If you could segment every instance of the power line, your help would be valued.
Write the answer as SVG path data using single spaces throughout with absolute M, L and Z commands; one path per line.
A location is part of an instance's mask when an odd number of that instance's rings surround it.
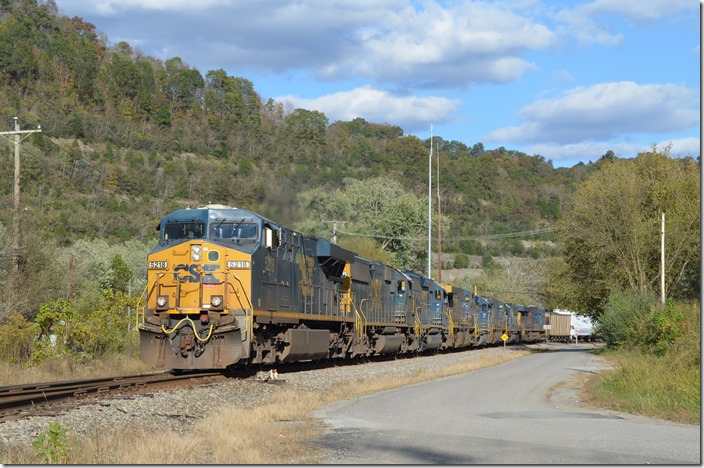
M 525 237 L 547 233 L 557 231 L 558 229 L 554 227 L 533 230 L 507 233 L 475 236 L 454 236 L 444 237 L 445 240 L 453 241 L 466 240 L 489 240 L 518 237 Z M 425 241 L 425 237 L 386 236 L 382 235 L 372 234 L 353 233 L 348 231 L 338 230 L 337 233 L 353 236 L 362 237 L 368 237 L 380 239 L 392 240 Z

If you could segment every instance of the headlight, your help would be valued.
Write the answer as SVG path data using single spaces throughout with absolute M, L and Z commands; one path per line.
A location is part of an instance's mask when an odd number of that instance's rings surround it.
M 166 307 L 168 304 L 168 296 L 158 296 L 157 299 L 156 303 L 158 308 L 166 308 Z
M 223 301 L 223 297 L 221 296 L 212 296 L 211 299 L 211 304 L 214 308 L 218 308 L 222 305 Z
M 201 260 L 201 256 L 202 250 L 201 245 L 192 245 L 191 248 L 191 257 L 192 261 L 197 262 Z

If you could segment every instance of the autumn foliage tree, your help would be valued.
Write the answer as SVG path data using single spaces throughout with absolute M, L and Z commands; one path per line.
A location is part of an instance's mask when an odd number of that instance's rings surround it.
M 700 189 L 699 166 L 692 158 L 674 159 L 669 156 L 669 148 L 659 152 L 655 147 L 649 152 L 642 153 L 635 159 L 606 161 L 601 168 L 583 183 L 575 195 L 571 206 L 559 223 L 559 238 L 563 243 L 564 267 L 555 269 L 553 280 L 563 286 L 560 291 L 552 291 L 561 297 L 563 306 L 599 315 L 612 291 L 630 291 L 636 293 L 660 290 L 661 214 L 665 213 L 665 285 L 668 298 L 698 298 L 700 279 Z

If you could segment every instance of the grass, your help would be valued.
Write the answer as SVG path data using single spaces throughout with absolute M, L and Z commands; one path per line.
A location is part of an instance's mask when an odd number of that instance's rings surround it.
M 671 311 L 671 316 L 675 318 L 672 322 L 677 332 L 665 336 L 676 337 L 659 342 L 657 347 L 646 348 L 636 343 L 631 345 L 632 349 L 606 350 L 602 356 L 611 361 L 615 370 L 601 373 L 589 382 L 585 392 L 590 403 L 610 409 L 684 423 L 701 424 L 701 322 L 700 305 L 698 301 L 675 304 Z
M 299 464 L 316 464 L 322 462 L 321 455 L 307 442 L 322 435 L 325 429 L 311 415 L 314 411 L 335 401 L 352 398 L 389 389 L 493 366 L 524 356 L 531 352 L 526 350 L 512 350 L 450 366 L 434 371 L 422 370 L 411 376 L 391 380 L 381 377 L 358 380 L 323 391 L 305 391 L 283 388 L 270 399 L 251 408 L 233 407 L 219 408 L 217 412 L 198 422 L 185 435 L 158 429 L 114 430 L 96 427 L 94 432 L 88 436 L 77 437 L 69 432 L 67 443 L 68 449 L 67 464 Z M 40 455 L 29 447 L 14 445 L 0 446 L 0 461 L 11 464 L 33 464 L 42 463 Z
M 618 351 L 610 353 L 604 356 L 612 362 L 615 370 L 602 372 L 587 383 L 586 394 L 589 403 L 602 407 L 624 412 L 643 415 L 671 421 L 693 424 L 700 424 L 701 401 L 700 366 L 675 366 L 670 356 L 659 357 L 635 352 Z
M 99 360 L 94 360 L 84 363 L 76 363 L 67 359 L 47 359 L 38 366 L 34 367 L 22 368 L 6 362 L 0 361 L 0 381 L 3 385 L 7 385 L 90 378 L 137 374 L 150 372 L 152 369 L 141 361 L 137 356 L 119 355 L 113 355 Z

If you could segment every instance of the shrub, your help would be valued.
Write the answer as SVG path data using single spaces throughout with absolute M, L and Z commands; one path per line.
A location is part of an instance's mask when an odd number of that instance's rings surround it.
M 455 257 L 453 265 L 455 269 L 459 269 L 468 268 L 469 266 L 469 259 L 467 255 L 461 254 L 457 254 Z
M 66 429 L 62 427 L 60 423 L 55 422 L 50 424 L 46 433 L 40 434 L 32 445 L 37 451 L 43 461 L 50 464 L 60 464 L 65 462 L 67 457 Z
M 483 268 L 487 269 L 491 269 L 496 267 L 498 266 L 494 260 L 492 254 L 489 252 L 485 252 L 482 256 L 482 264 Z
M 39 333 L 39 328 L 36 324 L 29 322 L 20 314 L 13 314 L 4 323 L 0 325 L 0 359 L 14 364 L 24 365 L 32 360 L 32 349 L 35 341 Z
M 634 350 L 640 350 L 662 356 L 685 332 L 689 325 L 685 320 L 685 311 L 670 299 L 664 308 L 653 292 L 633 293 L 615 292 L 610 295 L 609 300 L 600 319 L 600 332 L 608 346 Z

